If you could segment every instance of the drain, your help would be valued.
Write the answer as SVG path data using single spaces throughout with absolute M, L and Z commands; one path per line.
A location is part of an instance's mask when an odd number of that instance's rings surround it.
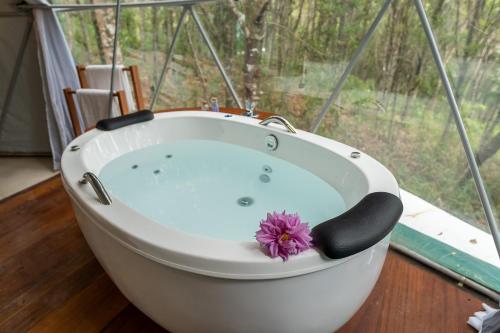
M 168 159 L 172 158 L 174 156 L 171 154 L 167 154 L 165 157 Z
M 156 170 L 155 169 L 154 174 L 159 174 L 160 172 L 160 170 Z
M 278 147 L 278 140 L 276 136 L 271 134 L 265 137 L 265 146 L 267 147 L 268 151 L 275 151 Z
M 138 167 L 137 163 L 136 165 L 135 163 L 134 166 L 133 164 L 131 168 L 133 169 L 137 169 Z
M 262 174 L 259 176 L 259 180 L 263 183 L 269 183 L 271 179 L 270 178 L 267 174 Z
M 265 164 L 262 168 L 262 170 L 266 173 L 272 173 L 272 168 L 270 166 L 266 165 Z
M 243 206 L 241 207 L 246 207 L 250 206 L 254 203 L 254 199 L 250 197 L 242 197 L 237 200 L 238 205 Z

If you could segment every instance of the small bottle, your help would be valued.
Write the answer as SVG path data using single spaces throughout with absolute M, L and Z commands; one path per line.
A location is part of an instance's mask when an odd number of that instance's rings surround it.
M 211 111 L 215 112 L 219 112 L 220 111 L 218 102 L 217 98 L 213 97 L 212 97 L 210 101 L 211 103 Z

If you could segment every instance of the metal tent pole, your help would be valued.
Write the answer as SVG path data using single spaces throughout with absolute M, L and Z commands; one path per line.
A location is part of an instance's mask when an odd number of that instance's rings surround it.
M 440 75 L 455 122 L 467 159 L 469 168 L 472 174 L 480 200 L 496 246 L 497 252 L 500 258 L 500 232 L 495 220 L 490 202 L 477 164 L 467 134 L 454 94 L 445 69 L 434 35 L 421 0 L 415 0 L 414 2 L 423 28 L 425 32 L 435 62 Z
M 338 96 L 344 84 L 365 48 L 373 34 L 393 0 L 386 0 L 369 29 L 361 41 L 360 44 L 352 57 L 350 61 L 336 85 L 333 91 L 323 106 L 319 114 L 311 127 L 310 131 L 314 133 L 318 130 L 321 122 L 329 109 L 335 100 Z
M 162 84 L 170 62 L 172 57 L 181 27 L 183 24 L 184 20 L 187 10 L 188 9 L 184 6 L 178 21 L 178 23 L 168 50 L 167 56 L 165 61 L 159 78 L 154 92 L 150 106 L 150 110 L 152 111 L 155 104 L 159 95 L 160 89 Z
M 211 53 L 221 74 L 222 75 L 226 85 L 230 92 L 233 98 L 240 109 L 243 109 L 243 105 L 237 94 L 231 81 L 226 73 L 222 64 L 218 57 L 216 52 L 196 12 L 192 6 L 189 6 L 189 9 L 198 29 Z M 387 1 L 393 1 L 389 0 Z
M 2 108 L 0 116 L 0 132 L 3 127 L 6 115 L 8 113 L 19 75 L 22 63 L 32 29 L 33 25 L 33 16 L 29 15 L 25 30 L 22 39 L 16 59 L 13 70 L 7 90 L 5 99 Z
M 113 44 L 112 62 L 112 66 L 110 76 L 111 76 L 110 81 L 110 85 L 109 100 L 108 105 L 109 115 L 112 115 L 113 96 L 114 84 L 114 73 L 116 65 L 116 54 L 117 44 L 119 36 L 120 23 L 121 11 L 121 0 L 117 0 L 115 10 L 115 28 Z
M 44 9 L 54 9 L 60 11 L 74 11 L 89 10 L 100 9 L 115 8 L 117 4 L 113 3 L 97 3 L 93 4 L 24 4 L 16 6 L 22 9 L 29 9 L 33 8 Z M 132 2 L 128 2 L 121 4 L 121 7 L 133 8 L 148 7 L 177 6 L 183 6 L 191 4 L 195 4 L 205 2 L 212 2 L 216 0 L 159 0 L 157 1 L 148 1 Z

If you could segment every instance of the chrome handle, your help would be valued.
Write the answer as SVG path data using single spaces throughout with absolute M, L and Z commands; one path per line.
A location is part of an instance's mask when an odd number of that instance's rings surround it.
M 271 116 L 267 118 L 258 123 L 261 125 L 266 126 L 271 123 L 275 123 L 280 124 L 287 128 L 287 130 L 291 133 L 296 134 L 297 132 L 295 128 L 284 118 L 280 116 Z
M 100 202 L 105 205 L 110 205 L 112 202 L 111 198 L 105 189 L 103 184 L 95 174 L 91 172 L 87 172 L 83 174 L 82 178 L 79 182 L 81 183 L 79 184 L 85 184 L 90 183 L 90 184 L 96 193 L 98 197 Z

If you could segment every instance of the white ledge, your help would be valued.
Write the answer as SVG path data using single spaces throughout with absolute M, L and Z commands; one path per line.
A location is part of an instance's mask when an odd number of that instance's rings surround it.
M 491 235 L 467 223 L 407 191 L 401 189 L 401 198 L 403 202 L 404 208 L 400 223 L 468 254 L 497 267 L 500 268 L 500 262 L 493 239 Z

